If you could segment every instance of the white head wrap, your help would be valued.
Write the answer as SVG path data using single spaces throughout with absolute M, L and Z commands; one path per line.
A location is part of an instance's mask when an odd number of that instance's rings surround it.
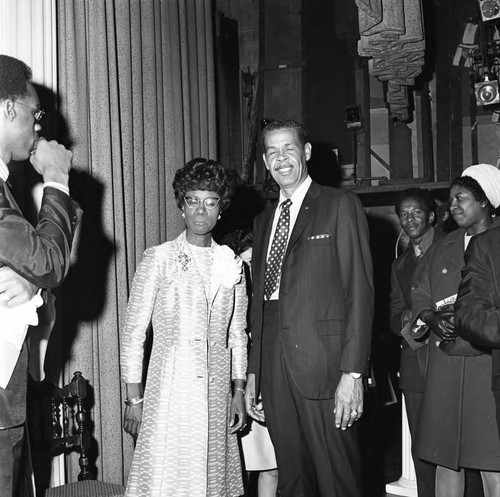
M 492 165 L 483 163 L 468 167 L 463 171 L 461 176 L 467 176 L 471 177 L 477 181 L 483 190 L 486 196 L 495 209 L 499 207 L 500 203 L 500 170 Z

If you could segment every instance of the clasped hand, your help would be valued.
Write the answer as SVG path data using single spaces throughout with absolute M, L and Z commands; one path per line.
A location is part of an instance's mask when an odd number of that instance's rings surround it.
M 44 182 L 56 182 L 64 185 L 68 185 L 68 177 L 72 164 L 72 152 L 67 149 L 61 144 L 54 140 L 48 141 L 44 138 L 39 138 L 33 151 L 30 157 L 30 161 L 36 171 L 42 175 Z
M 433 332 L 444 341 L 448 341 L 456 339 L 458 335 L 454 325 L 454 315 L 453 311 L 434 311 L 428 310 L 425 315 L 423 320 L 427 323 Z

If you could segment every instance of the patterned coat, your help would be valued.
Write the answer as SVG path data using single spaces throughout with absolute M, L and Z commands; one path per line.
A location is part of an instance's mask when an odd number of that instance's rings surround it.
M 494 398 L 491 389 L 491 370 L 492 364 L 491 353 L 475 357 L 448 356 L 439 347 L 439 337 L 431 332 L 429 340 L 429 353 L 428 368 L 415 445 L 415 452 L 418 457 L 448 468 L 457 469 L 461 467 L 493 471 L 500 471 L 500 441 L 497 435 Z M 416 316 L 424 308 L 435 310 L 438 302 L 457 293 L 461 277 L 461 270 L 464 265 L 464 229 L 458 229 L 433 244 L 428 250 L 416 271 L 411 297 L 413 315 Z
M 135 276 L 122 335 L 122 376 L 125 383 L 140 383 L 142 378 L 143 345 L 147 328 L 152 317 L 153 331 L 153 345 L 144 397 L 143 419 L 127 487 L 126 496 L 191 497 L 234 497 L 243 494 L 242 479 L 236 436 L 228 433 L 228 423 L 231 398 L 231 379 L 244 379 L 246 368 L 246 316 L 247 300 L 244 274 L 230 249 L 213 244 L 213 254 L 224 252 L 226 264 L 219 265 L 212 272 L 210 289 L 205 290 L 202 278 L 184 232 L 175 240 L 147 250 Z M 234 266 L 240 269 L 239 282 L 223 277 L 226 269 Z

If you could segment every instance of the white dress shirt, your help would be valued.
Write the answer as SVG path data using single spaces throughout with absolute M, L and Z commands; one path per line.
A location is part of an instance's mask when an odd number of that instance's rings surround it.
M 308 175 L 306 179 L 299 186 L 295 191 L 290 198 L 292 202 L 290 209 L 290 221 L 287 244 L 289 240 L 299 213 L 302 204 L 306 194 L 312 182 L 312 178 Z M 280 191 L 279 201 L 274 215 L 271 233 L 268 246 L 266 260 L 268 260 L 272 243 L 278 222 L 282 204 L 287 198 Z M 281 273 L 278 278 L 278 283 L 276 289 L 269 300 L 277 300 L 279 297 L 279 289 L 281 277 Z

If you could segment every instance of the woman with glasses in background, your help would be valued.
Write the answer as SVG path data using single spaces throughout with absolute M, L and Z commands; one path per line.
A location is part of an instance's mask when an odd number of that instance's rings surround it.
M 122 375 L 127 391 L 124 430 L 138 438 L 125 496 L 200 497 L 236 497 L 243 494 L 242 475 L 236 435 L 245 425 L 244 390 L 247 355 L 246 316 L 247 304 L 246 283 L 241 261 L 228 246 L 217 244 L 212 238 L 212 232 L 222 212 L 228 207 L 234 189 L 232 179 L 218 162 L 205 159 L 194 159 L 176 172 L 173 185 L 176 200 L 187 227 L 175 240 L 147 249 L 135 275 L 121 338 Z M 151 320 L 153 327 L 153 345 L 144 392 L 142 382 L 144 340 Z

